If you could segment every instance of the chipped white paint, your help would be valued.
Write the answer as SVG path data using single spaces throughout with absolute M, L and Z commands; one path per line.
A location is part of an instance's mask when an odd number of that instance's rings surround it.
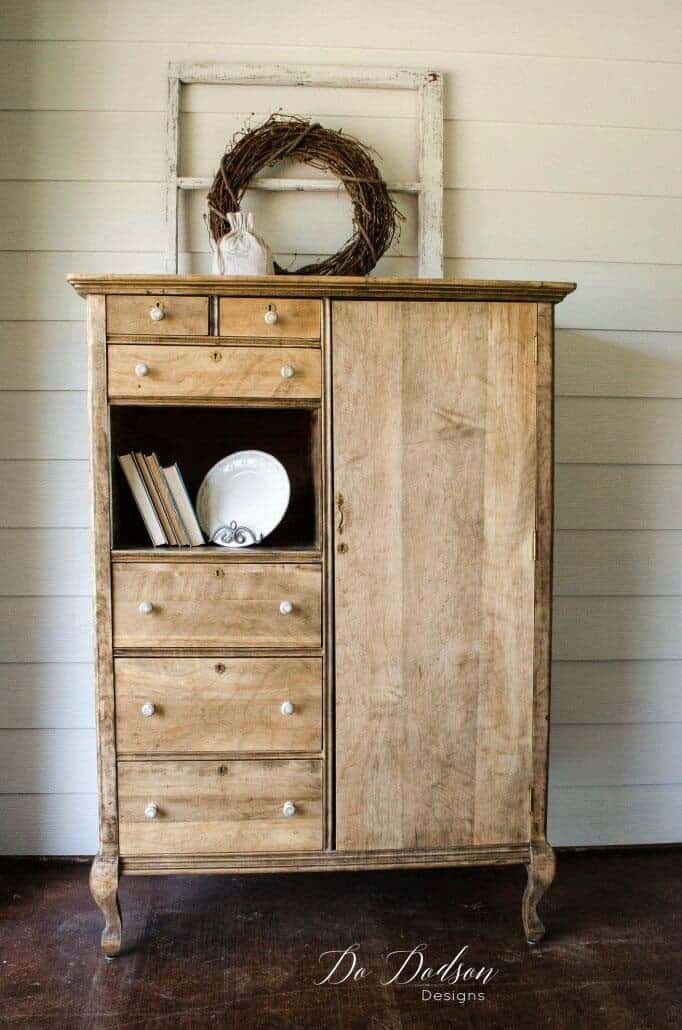
M 166 135 L 166 174 L 164 186 L 164 212 L 165 236 L 164 271 L 175 274 L 178 270 L 178 190 L 191 191 L 209 189 L 213 180 L 202 177 L 178 177 L 180 101 L 180 89 L 183 84 L 225 84 L 281 87 L 292 86 L 402 90 L 414 90 L 418 93 L 417 138 L 419 181 L 387 184 L 390 191 L 417 195 L 418 201 L 418 273 L 420 277 L 443 277 L 443 83 L 440 72 L 407 69 L 340 66 L 255 65 L 178 63 L 171 62 L 169 66 Z M 293 179 L 265 177 L 252 180 L 250 188 L 279 192 L 338 192 L 342 187 L 335 179 Z

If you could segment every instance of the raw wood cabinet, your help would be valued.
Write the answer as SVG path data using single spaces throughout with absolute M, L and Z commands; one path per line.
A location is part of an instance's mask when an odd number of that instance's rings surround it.
M 552 392 L 553 306 L 574 288 L 573 284 L 305 277 L 71 276 L 74 289 L 87 298 L 94 542 L 100 845 L 91 873 L 91 890 L 106 919 L 101 945 L 109 957 L 119 952 L 122 932 L 117 896 L 119 873 L 235 873 L 524 863 L 529 871 L 522 911 L 526 939 L 534 943 L 545 933 L 536 906 L 553 878 L 554 858 L 545 833 L 548 729 L 552 502 Z M 277 530 L 259 546 L 241 549 L 151 547 L 116 461 L 119 453 L 156 450 L 163 464 L 178 461 L 193 498 L 206 471 L 226 453 L 246 447 L 270 451 L 286 466 L 292 488 L 289 510 Z

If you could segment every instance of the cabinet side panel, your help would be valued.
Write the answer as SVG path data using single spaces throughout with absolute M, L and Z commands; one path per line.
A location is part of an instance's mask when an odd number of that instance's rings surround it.
M 535 424 L 535 355 L 536 305 L 525 304 L 495 304 L 490 306 L 489 346 L 485 437 L 479 688 L 477 704 L 476 787 L 474 843 L 518 843 L 529 840 L 534 620 L 533 616 L 536 437 Z
M 105 297 L 89 295 L 87 302 L 87 329 L 89 364 L 90 461 L 94 587 L 96 713 L 100 826 L 100 843 L 102 850 L 116 849 L 118 842 L 118 828 L 114 690 L 112 648 L 112 609 L 110 563 L 111 536 L 110 519 L 110 449 L 107 392 Z
M 476 762 L 476 703 L 479 686 L 480 593 L 487 363 L 488 306 L 482 303 L 334 303 L 334 491 L 343 497 L 343 526 L 339 514 L 335 538 L 337 849 L 430 848 L 473 841 Z
M 537 404 L 537 559 L 535 573 L 535 633 L 533 739 L 533 792 L 531 840 L 536 843 L 544 842 L 546 834 L 546 819 L 551 650 L 552 543 L 553 539 L 553 393 L 554 371 L 554 307 L 549 304 L 537 305 L 538 330 Z

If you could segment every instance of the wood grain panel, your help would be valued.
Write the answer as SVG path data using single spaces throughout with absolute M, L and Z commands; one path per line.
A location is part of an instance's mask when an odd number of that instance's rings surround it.
M 223 337 L 257 337 L 269 339 L 295 339 L 316 341 L 320 339 L 321 325 L 321 306 L 320 301 L 281 297 L 266 297 L 261 298 L 237 297 L 221 298 L 219 306 L 219 334 Z M 276 309 L 278 320 L 273 326 L 265 322 L 265 314 L 270 306 Z
M 109 396 L 113 398 L 169 398 L 173 397 L 282 399 L 319 399 L 321 390 L 321 359 L 319 349 L 304 347 L 197 347 L 146 345 L 111 345 L 108 350 Z M 134 370 L 139 363 L 145 363 L 150 371 L 140 378 Z M 282 375 L 282 369 L 288 365 L 293 369 L 294 375 L 289 379 Z
M 322 766 L 319 761 L 299 760 L 272 760 L 141 762 L 119 762 L 120 844 L 122 856 L 161 854 L 182 855 L 320 850 L 322 843 Z M 151 801 L 158 805 L 158 817 L 152 820 L 145 818 L 145 808 Z M 283 816 L 282 807 L 287 800 L 295 802 L 297 812 L 291 817 Z
M 0 596 L 44 595 L 63 596 L 87 596 L 91 594 L 90 533 L 84 529 L 0 529 L 0 552 L 4 555 L 3 572 L 0 588 Z
M 631 660 L 682 659 L 682 636 L 679 629 L 682 624 L 682 597 L 589 597 L 583 598 L 559 597 L 554 600 L 553 643 L 553 655 L 556 660 L 592 661 L 597 660 Z
M 208 331 L 208 302 L 206 298 L 199 297 L 151 296 L 108 296 L 106 308 L 107 334 L 147 334 L 161 337 L 191 335 L 206 335 Z M 158 304 L 164 309 L 164 317 L 159 321 L 151 320 L 150 309 Z
M 641 464 L 682 464 L 682 436 L 678 430 L 682 421 L 682 399 L 595 398 L 559 397 L 556 402 L 556 422 L 557 428 L 556 461 L 570 463 Z
M 58 392 L 0 391 L 0 423 L 4 427 L 0 437 L 0 457 L 8 460 L 27 459 L 85 459 L 88 453 L 87 396 L 85 392 Z
M 115 663 L 117 742 L 119 753 L 193 753 L 231 751 L 247 752 L 296 751 L 315 752 L 321 748 L 321 659 L 279 658 L 160 659 L 117 659 Z M 141 715 L 141 706 L 150 701 L 156 709 L 151 718 Z M 283 715 L 280 707 L 288 700 L 294 705 L 293 715 Z
M 239 566 L 180 563 L 132 563 L 113 565 L 114 616 L 114 647 L 119 648 L 210 648 L 220 650 L 227 647 L 319 647 L 321 643 L 321 574 L 319 566 L 291 564 Z M 141 615 L 137 608 L 142 600 L 149 600 L 154 606 L 151 614 Z M 295 607 L 289 615 L 281 615 L 279 608 L 281 600 L 290 600 Z
M 39 390 L 85 390 L 87 383 L 87 352 L 83 342 L 84 332 L 83 322 L 9 322 L 0 323 L 0 380 L 4 389 Z
M 333 302 L 335 492 L 343 495 L 344 530 L 336 535 L 336 597 L 337 848 L 434 847 L 455 843 L 527 840 L 530 769 L 530 723 L 533 599 L 534 395 L 533 346 L 535 306 L 511 305 L 501 322 L 486 304 L 389 304 Z M 492 604 L 493 583 L 504 554 L 504 574 L 517 585 L 512 623 L 522 634 L 506 666 L 504 659 L 506 607 Z M 476 811 L 477 775 L 487 782 L 503 774 L 511 781 L 505 788 L 508 807 L 502 818 L 492 803 Z M 505 465 L 504 483 L 497 478 L 506 452 L 505 435 L 522 445 L 523 458 L 513 476 Z M 495 489 L 518 516 L 506 522 L 495 511 Z M 513 728 L 496 723 L 500 705 Z M 485 483 L 486 454 L 492 470 L 490 484 Z M 519 746 L 515 734 L 526 719 Z M 429 365 L 422 360 L 422 348 L 428 348 Z
M 0 662 L 72 662 L 88 662 L 92 660 L 92 601 L 89 597 L 22 597 L 0 598 Z
M 86 460 L 74 460 L 60 461 L 58 466 L 50 460 L 0 460 L 0 479 L 5 487 L 0 493 L 0 526 L 11 528 L 22 527 L 44 527 L 85 528 L 88 524 L 88 466 Z
M 560 330 L 557 336 L 557 395 L 564 396 L 660 397 L 667 398 L 682 397 L 682 333 L 605 332 Z

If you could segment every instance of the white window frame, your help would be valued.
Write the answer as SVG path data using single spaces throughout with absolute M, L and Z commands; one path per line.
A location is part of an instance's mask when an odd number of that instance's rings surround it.
M 164 212 L 165 234 L 164 271 L 172 274 L 178 272 L 178 194 L 180 190 L 209 190 L 213 179 L 178 177 L 180 95 L 181 85 L 194 83 L 269 86 L 277 87 L 286 86 L 410 90 L 418 93 L 417 119 L 418 182 L 388 182 L 388 191 L 416 195 L 418 204 L 418 242 L 417 265 L 419 278 L 443 278 L 443 78 L 440 72 L 421 70 L 332 66 L 254 65 L 175 63 L 169 65 L 166 137 L 166 174 L 164 186 Z M 248 188 L 274 191 L 337 191 L 341 185 L 333 179 L 256 178 Z

